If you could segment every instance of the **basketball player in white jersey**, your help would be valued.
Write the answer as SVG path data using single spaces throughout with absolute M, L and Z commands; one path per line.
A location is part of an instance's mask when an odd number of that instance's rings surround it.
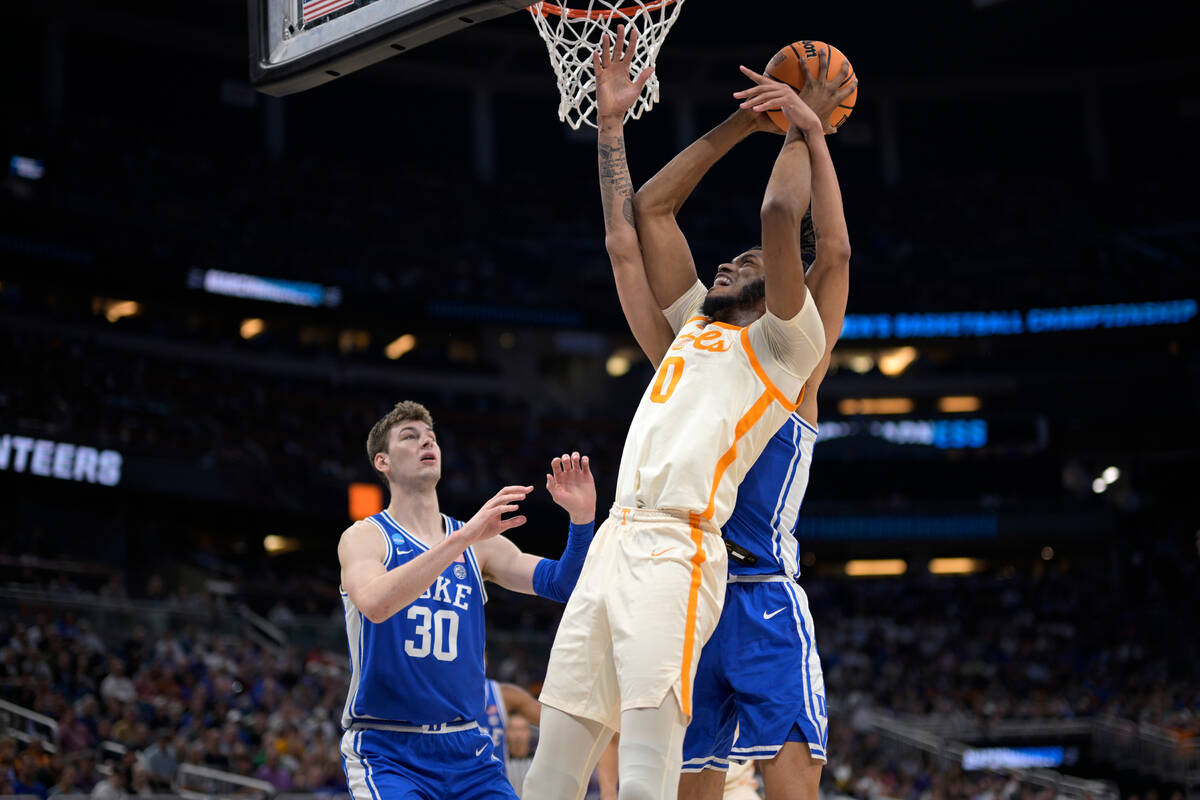
M 806 278 L 826 328 L 826 356 L 807 381 L 804 402 L 774 436 L 741 485 L 735 509 L 723 529 L 732 555 L 726 601 L 718 627 L 702 654 L 695 682 L 696 710 L 684 742 L 684 771 L 678 797 L 714 800 L 730 794 L 733 781 L 731 759 L 752 759 L 762 767 L 768 800 L 816 796 L 826 740 L 824 686 L 805 594 L 792 580 L 800 574 L 794 528 L 807 483 L 817 423 L 816 395 L 844 317 L 848 291 L 849 245 L 840 193 L 828 148 L 812 136 L 812 202 L 815 227 L 821 230 Z M 738 93 L 744 107 L 673 160 L 637 194 L 637 228 L 628 219 L 609 210 L 631 198 L 625 154 L 605 145 L 604 128 L 600 134 L 601 188 L 605 196 L 607 244 L 621 302 L 635 337 L 652 362 L 658 365 L 670 345 L 672 332 L 658 306 L 670 306 L 671 297 L 656 305 L 648 276 L 679 268 L 695 279 L 691 256 L 674 215 L 707 170 L 736 143 L 753 131 L 777 129 L 755 106 L 773 107 L 770 84 L 756 82 L 757 89 Z M 829 76 L 827 52 L 820 53 L 818 75 L 807 80 L 800 95 L 823 120 L 857 85 L 847 74 Z M 599 113 L 618 118 L 623 106 L 607 107 L 616 95 L 630 96 L 628 70 L 601 70 L 598 82 L 615 90 L 600 93 Z M 620 125 L 614 125 L 609 139 L 620 140 Z
M 766 444 L 802 400 L 804 383 L 825 355 L 825 330 L 805 283 L 799 245 L 799 225 L 808 208 L 811 181 L 807 137 L 821 136 L 821 123 L 808 107 L 798 103 L 784 109 L 792 123 L 772 170 L 762 204 L 762 246 L 722 265 L 708 297 L 692 276 L 672 297 L 678 298 L 666 312 L 676 335 L 655 377 L 645 391 L 627 436 L 617 483 L 617 502 L 597 535 L 557 633 L 541 698 L 543 740 L 525 785 L 527 800 L 578 798 L 595 763 L 614 730 L 619 730 L 619 795 L 623 800 L 675 798 L 678 786 L 684 732 L 692 713 L 692 683 L 700 650 L 716 626 L 724 598 L 728 566 L 720 529 L 732 511 L 739 484 Z M 599 73 L 609 57 L 607 41 L 594 60 Z M 619 46 L 616 58 L 628 72 L 629 50 Z M 649 76 L 647 71 L 630 87 L 635 93 Z M 601 119 L 602 132 L 614 121 Z
M 570 514 L 570 530 L 564 555 L 557 561 L 526 554 L 501 533 L 524 523 L 524 516 L 501 516 L 516 510 L 533 486 L 506 486 L 465 524 L 441 512 L 435 487 L 441 475 L 441 454 L 428 410 L 414 402 L 399 403 L 372 427 L 366 445 L 372 465 L 390 489 L 389 507 L 347 528 L 337 545 L 352 673 L 343 716 L 342 760 L 353 800 L 424 800 L 453 797 L 457 800 L 512 800 L 516 797 L 491 740 L 478 726 L 485 695 L 483 604 L 486 600 L 485 579 L 511 590 L 564 602 L 576 583 L 590 542 L 595 511 L 595 489 L 587 458 L 576 453 L 553 459 L 545 484 L 556 503 Z

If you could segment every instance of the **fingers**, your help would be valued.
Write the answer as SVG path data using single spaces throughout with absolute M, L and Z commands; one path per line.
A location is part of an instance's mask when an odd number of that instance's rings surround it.
M 752 97 L 763 92 L 772 90 L 776 88 L 776 84 L 772 82 L 766 84 L 756 85 L 734 93 L 733 97 Z
M 600 42 L 599 59 L 600 65 L 604 68 L 608 67 L 611 60 L 610 49 L 611 43 L 607 32 L 602 35 Z
M 553 492 L 560 488 L 566 488 L 578 481 L 591 479 L 590 464 L 589 457 L 580 454 L 577 450 L 570 453 L 565 453 L 552 459 L 551 466 L 551 471 L 547 476 L 547 489 Z
M 769 108 L 776 108 L 796 96 L 794 91 L 785 85 L 780 84 L 779 87 L 763 87 L 764 91 L 758 92 L 741 103 L 740 107 L 744 109 L 748 108 L 757 111 Z
M 773 79 L 768 78 L 753 71 L 743 65 L 742 64 L 739 68 L 743 74 L 744 74 L 752 80 L 759 84 L 774 83 Z
M 494 508 L 498 506 L 520 501 L 524 499 L 533 488 L 532 486 L 509 486 L 502 489 L 490 500 L 485 504 L 485 508 Z
M 829 60 L 829 48 L 828 44 L 824 50 L 819 51 L 818 56 L 818 68 L 817 75 L 826 79 L 828 78 Z
M 850 65 L 848 60 L 843 60 L 841 68 L 837 76 L 837 80 L 839 84 L 844 83 L 850 72 Z
M 651 66 L 644 69 L 634 81 L 634 85 L 638 92 L 640 93 L 647 82 L 653 74 L 654 68 Z
M 624 48 L 621 60 L 627 67 L 631 64 L 636 45 L 639 35 L 638 28 L 632 27 L 628 39 L 628 43 Z
M 854 79 L 839 91 L 835 96 L 836 101 L 840 104 L 845 99 L 856 91 L 858 84 L 858 80 Z
M 525 524 L 528 519 L 524 516 L 515 516 L 508 518 L 499 520 L 498 532 L 506 531 Z

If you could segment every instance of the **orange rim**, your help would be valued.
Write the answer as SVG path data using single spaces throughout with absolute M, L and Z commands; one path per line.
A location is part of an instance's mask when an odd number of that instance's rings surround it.
M 609 10 L 589 10 L 567 8 L 551 2 L 542 2 L 527 6 L 530 12 L 544 16 L 552 15 L 574 19 L 608 19 L 618 15 L 631 19 L 639 13 L 655 11 L 673 4 L 676 0 L 654 0 L 641 5 Z

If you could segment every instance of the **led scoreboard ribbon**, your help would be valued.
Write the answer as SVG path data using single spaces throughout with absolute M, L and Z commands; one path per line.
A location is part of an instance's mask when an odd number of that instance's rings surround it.
M 1191 298 L 1171 301 L 1029 309 L 1023 312 L 1017 310 L 880 314 L 846 314 L 841 339 L 936 338 L 970 337 L 1183 324 L 1195 318 L 1198 310 L 1197 301 Z

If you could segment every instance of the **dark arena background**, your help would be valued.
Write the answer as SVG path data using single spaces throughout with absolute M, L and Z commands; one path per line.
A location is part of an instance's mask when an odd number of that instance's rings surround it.
M 0 796 L 348 797 L 337 746 L 349 672 L 335 548 L 341 531 L 383 502 L 363 448 L 369 426 L 401 398 L 430 408 L 444 453 L 441 508 L 465 520 L 503 484 L 535 484 L 514 540 L 526 551 L 556 557 L 567 520 L 541 487 L 550 457 L 575 448 L 592 456 L 602 514 L 611 500 L 625 430 L 652 371 L 628 332 L 612 285 L 597 190 L 595 131 L 563 126 L 546 50 L 525 11 L 477 25 L 303 93 L 271 98 L 248 83 L 246 3 L 42 1 L 6 8 L 0 259 Z M 848 319 L 821 394 L 820 438 L 797 535 L 825 672 L 830 724 L 824 798 L 1200 798 L 1200 358 L 1198 354 L 1200 65 L 1186 3 L 1103 4 L 1022 0 L 810 4 L 688 1 L 658 58 L 662 103 L 625 129 L 635 185 L 732 110 L 742 62 L 758 69 L 782 44 L 805 37 L 834 42 L 856 65 L 859 105 L 832 144 L 853 249 Z M 779 138 L 754 135 L 711 171 L 680 216 L 706 283 L 717 265 L 758 240 L 758 208 Z M 489 674 L 537 692 L 562 606 L 496 589 L 487 610 Z

